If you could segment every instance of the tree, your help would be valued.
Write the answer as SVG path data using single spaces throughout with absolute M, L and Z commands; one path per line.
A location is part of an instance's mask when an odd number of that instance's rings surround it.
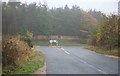
M 118 45 L 118 26 L 117 22 L 118 24 L 117 20 L 118 22 L 118 17 L 115 15 L 111 15 L 113 16 L 106 17 L 106 15 L 100 23 L 100 25 L 97 32 L 97 37 L 96 41 L 98 46 L 103 46 L 108 49 L 110 50 L 116 46 Z
M 102 13 L 95 11 L 94 12 L 92 11 L 89 13 L 88 13 L 80 8 L 76 5 L 71 8 L 69 8 L 66 4 L 64 8 L 55 8 L 49 9 L 46 3 L 37 5 L 36 3 L 27 4 L 21 3 L 4 3 L 2 4 L 3 12 L 2 10 L 3 16 L 2 14 L 3 20 L 3 33 L 6 34 L 15 35 L 17 34 L 23 29 L 30 31 L 35 35 L 33 36 L 40 35 L 45 35 L 49 36 L 51 35 L 55 35 L 62 36 L 60 35 L 75 36 L 79 36 L 82 40 L 86 41 L 84 40 L 88 39 L 88 37 L 89 33 L 81 32 L 81 30 L 87 31 L 88 32 L 92 32 L 93 28 L 97 22 L 97 18 L 92 15 L 95 12 L 99 13 L 99 15 L 102 15 Z

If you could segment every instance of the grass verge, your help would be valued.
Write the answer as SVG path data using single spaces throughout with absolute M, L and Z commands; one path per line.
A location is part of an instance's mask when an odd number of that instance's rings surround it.
M 74 42 L 64 41 L 60 41 L 60 44 L 58 45 L 63 46 L 81 46 L 86 44 L 82 44 L 78 42 Z M 33 41 L 32 44 L 35 45 L 46 46 L 50 46 L 50 45 L 49 41 Z
M 81 46 L 86 44 L 82 44 L 78 42 L 73 42 L 65 41 L 61 41 L 60 44 L 62 46 Z
M 22 64 L 18 67 L 16 69 L 15 74 L 32 74 L 37 70 L 40 68 L 42 68 L 44 65 L 45 59 L 44 61 L 44 56 L 41 52 L 37 51 L 35 51 L 32 55 L 30 61 L 26 63 Z
M 107 50 L 97 47 L 89 46 L 86 48 L 97 53 L 108 55 L 116 56 L 120 57 L 118 54 L 118 49 Z
M 50 45 L 49 41 L 32 41 L 32 44 L 35 45 L 45 46 L 49 46 Z

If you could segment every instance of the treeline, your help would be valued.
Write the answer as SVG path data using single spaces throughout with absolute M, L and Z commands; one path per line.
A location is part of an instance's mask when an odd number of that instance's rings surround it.
M 46 4 L 47 3 L 41 4 L 42 3 L 36 4 L 37 3 L 26 4 L 18 2 L 9 2 L 7 3 L 3 2 L 2 5 L 2 20 L 3 28 L 2 26 L 3 31 L 3 35 L 15 35 L 23 32 L 27 30 L 33 33 L 34 36 L 41 35 L 45 35 L 49 36 L 53 35 L 62 36 L 79 36 L 80 39 L 85 40 L 89 38 L 89 40 L 88 40 L 90 45 L 99 46 L 104 46 L 109 49 L 110 49 L 115 46 L 118 46 L 119 42 L 118 37 L 119 37 L 118 28 L 120 21 L 119 17 L 116 15 L 107 16 L 99 11 L 91 10 L 87 12 L 82 9 L 78 6 L 76 6 L 76 5 L 71 8 L 70 8 L 66 5 L 65 7 L 61 8 L 51 8 L 50 10 Z
M 90 45 L 101 47 L 105 49 L 110 50 L 117 48 L 119 45 L 120 47 L 120 42 L 119 38 L 120 34 L 119 31 L 120 33 L 120 28 L 117 26 L 120 26 L 120 18 L 116 15 L 113 15 L 109 16 L 104 16 L 101 21 L 100 20 L 97 24 L 98 28 L 97 26 L 93 33 L 88 37 L 90 37 L 89 42 Z
M 49 9 L 46 3 L 42 4 L 30 3 L 32 4 L 26 4 L 18 2 L 9 2 L 7 3 L 3 2 L 2 5 L 2 10 L 3 16 L 2 14 L 3 30 L 3 35 L 9 34 L 12 35 L 18 34 L 20 32 L 26 30 L 30 31 L 35 35 L 45 35 L 49 36 L 51 35 L 55 35 L 62 36 L 60 35 L 74 36 L 78 36 L 84 39 L 86 39 L 88 38 L 88 34 L 93 31 L 94 28 L 92 27 L 96 26 L 97 21 L 101 19 L 103 16 L 103 14 L 101 12 L 93 11 L 86 12 L 76 5 L 71 8 L 70 9 L 67 5 L 63 8 L 55 8 Z

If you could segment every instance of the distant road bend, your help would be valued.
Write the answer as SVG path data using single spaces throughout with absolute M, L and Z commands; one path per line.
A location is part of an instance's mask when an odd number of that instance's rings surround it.
M 84 47 L 67 47 L 55 48 L 48 46 L 35 46 L 36 49 L 43 52 L 45 55 L 47 67 L 47 74 L 118 74 L 118 61 L 117 59 L 113 59 L 105 56 L 103 55 L 98 54 L 83 48 Z

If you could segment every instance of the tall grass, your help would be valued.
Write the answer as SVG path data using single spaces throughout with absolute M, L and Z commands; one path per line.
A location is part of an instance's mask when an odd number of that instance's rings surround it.
M 3 38 L 2 45 L 3 43 L 2 49 L 3 47 L 2 56 L 2 63 L 3 67 L 2 65 L 3 69 L 2 72 L 3 74 L 7 74 L 22 73 L 31 73 L 33 72 L 40 67 L 42 67 L 44 63 L 44 57 L 42 53 L 34 51 L 23 39 L 20 38 L 22 37 L 16 36 L 6 36 Z
M 119 53 L 118 50 L 118 48 L 115 48 L 111 50 L 107 50 L 103 48 L 99 47 L 88 46 L 87 49 L 91 50 L 92 51 L 96 51 L 94 52 L 107 55 L 111 55 L 120 57 L 118 53 Z

